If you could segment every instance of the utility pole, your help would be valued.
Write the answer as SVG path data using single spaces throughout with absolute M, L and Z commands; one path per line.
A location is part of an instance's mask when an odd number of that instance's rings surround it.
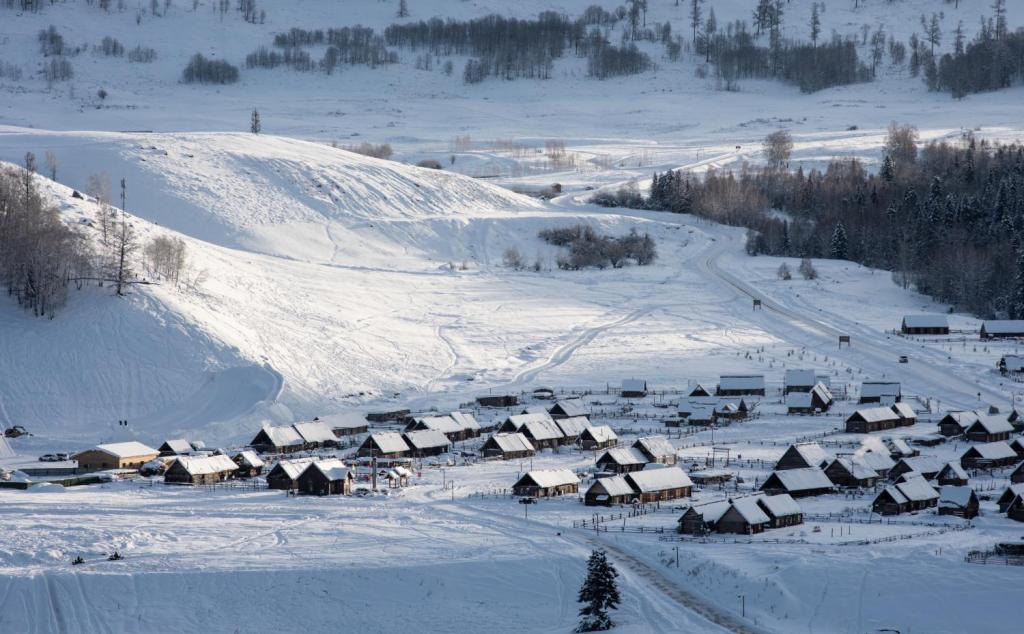
M 745 594 L 742 594 L 738 596 L 741 598 L 741 615 L 744 619 L 745 617 Z

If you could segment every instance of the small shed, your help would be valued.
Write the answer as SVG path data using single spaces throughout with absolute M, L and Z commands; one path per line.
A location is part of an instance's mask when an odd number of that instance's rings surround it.
M 920 451 L 911 447 L 903 438 L 889 438 L 884 441 L 885 445 L 889 450 L 890 457 L 895 460 L 918 456 Z
M 834 401 L 832 394 L 824 384 L 818 383 L 808 391 L 795 391 L 787 393 L 785 400 L 788 413 L 793 414 L 820 413 L 828 411 L 832 405 Z
M 897 402 L 891 406 L 892 411 L 899 417 L 899 426 L 913 426 L 916 422 L 917 418 L 917 414 L 909 404 L 904 402 Z
M 773 471 L 761 486 L 760 490 L 771 495 L 786 493 L 794 497 L 803 497 L 820 495 L 832 492 L 834 485 L 821 468 L 803 468 L 778 471 Z
M 710 397 L 714 395 L 714 391 L 702 384 L 698 383 L 690 392 L 687 396 L 691 398 L 702 397 Z
M 1001 374 L 1006 375 L 1014 375 L 1024 373 L 1024 356 L 1020 355 L 1008 355 L 1003 356 L 998 363 L 997 366 Z
M 938 314 L 922 314 L 920 315 L 908 315 L 904 317 L 901 326 L 901 333 L 909 335 L 948 335 L 950 332 L 949 324 L 946 316 Z
M 641 398 L 646 397 L 648 393 L 647 382 L 641 379 L 624 379 L 622 382 L 620 395 L 624 398 Z
M 478 396 L 476 399 L 477 404 L 481 407 L 493 408 L 516 407 L 519 403 L 518 395 L 509 394 L 503 395 L 494 395 Z
M 967 519 L 971 519 L 979 515 L 980 503 L 976 494 L 972 488 L 968 486 L 947 485 L 940 488 L 938 504 L 938 515 L 953 515 Z
M 513 486 L 513 493 L 518 496 L 535 497 L 550 497 L 573 493 L 577 493 L 579 488 L 579 479 L 573 472 L 567 469 L 548 469 L 526 472 Z
M 513 433 L 497 433 L 487 438 L 481 447 L 481 451 L 484 457 L 492 458 L 499 457 L 504 460 L 520 459 L 530 457 L 535 454 L 535 449 L 526 437 L 522 433 L 515 432 Z
M 585 450 L 592 450 L 603 449 L 616 446 L 618 443 L 618 437 L 610 426 L 604 425 L 599 426 L 588 427 L 580 434 L 579 441 L 581 448 Z
M 351 493 L 354 474 L 341 459 L 331 458 L 333 459 L 316 460 L 299 475 L 297 489 L 301 494 L 322 496 L 331 495 L 347 495 Z

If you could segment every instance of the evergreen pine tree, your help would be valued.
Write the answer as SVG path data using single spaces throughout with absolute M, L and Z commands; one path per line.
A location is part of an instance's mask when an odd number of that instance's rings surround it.
M 260 116 L 258 110 L 254 109 L 251 114 L 250 125 L 250 129 L 251 133 L 255 134 L 259 134 L 261 130 L 261 121 Z
M 846 259 L 847 255 L 847 250 L 848 238 L 842 222 L 838 222 L 835 227 L 833 234 L 830 241 L 829 250 L 829 257 L 835 259 Z
M 614 566 L 607 560 L 606 553 L 602 550 L 593 550 L 587 565 L 588 575 L 580 590 L 578 601 L 584 604 L 579 613 L 581 620 L 575 632 L 606 631 L 615 626 L 608 613 L 608 610 L 616 609 L 620 601 L 616 580 L 618 573 Z
M 895 175 L 894 164 L 890 155 L 886 155 L 884 159 L 880 174 L 881 177 L 887 182 L 893 182 Z

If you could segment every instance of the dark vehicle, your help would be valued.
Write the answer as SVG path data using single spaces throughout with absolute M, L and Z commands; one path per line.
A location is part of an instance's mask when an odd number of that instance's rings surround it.
M 61 461 L 57 454 L 44 454 L 39 457 L 39 461 L 44 462 L 57 462 Z
M 909 360 L 907 356 L 902 354 L 899 358 L 899 363 L 903 363 L 904 364 L 909 362 Z

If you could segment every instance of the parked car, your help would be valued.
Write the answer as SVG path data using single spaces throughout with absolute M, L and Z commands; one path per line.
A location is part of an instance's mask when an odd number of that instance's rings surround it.
M 909 362 L 908 357 L 905 355 L 901 355 L 899 358 L 899 363 L 904 363 L 904 364 Z
M 57 462 L 61 461 L 57 454 L 44 454 L 39 457 L 39 461 L 44 462 Z
M 71 459 L 71 454 L 67 453 L 60 452 L 55 455 L 57 456 L 59 461 L 70 461 Z

